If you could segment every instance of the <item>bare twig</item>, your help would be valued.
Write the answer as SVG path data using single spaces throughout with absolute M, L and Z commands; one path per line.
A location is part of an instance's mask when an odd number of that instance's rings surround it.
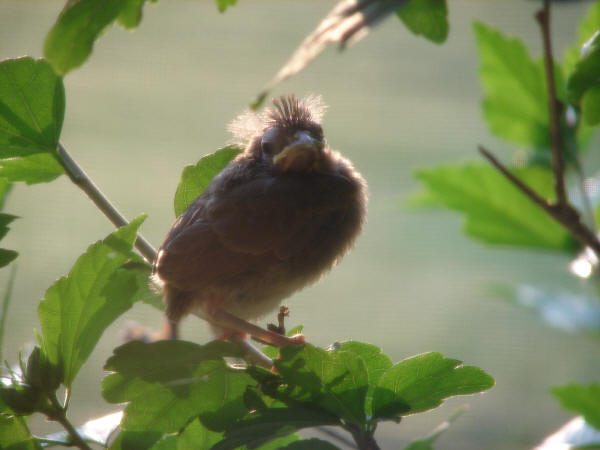
M 63 146 L 59 143 L 57 148 L 58 154 L 58 161 L 63 166 L 73 183 L 82 189 L 108 219 L 117 227 L 122 227 L 129 223 L 127 220 L 116 208 L 93 182 L 85 172 L 71 157 Z M 157 252 L 151 244 L 142 236 L 138 235 L 135 246 L 148 262 L 151 263 L 156 259 Z
M 565 205 L 568 203 L 565 186 L 564 177 L 564 164 L 562 152 L 562 143 L 560 113 L 561 105 L 556 96 L 556 90 L 550 32 L 550 0 L 544 0 L 543 7 L 537 12 L 535 16 L 541 28 L 542 34 L 544 53 L 544 62 L 547 85 L 549 110 L 549 115 L 550 133 L 552 153 L 552 166 L 554 174 L 554 183 L 557 200 L 558 205 Z
M 498 160 L 487 150 L 483 146 L 479 146 L 479 151 L 512 183 L 528 197 L 550 215 L 554 219 L 566 228 L 582 245 L 590 247 L 597 255 L 600 255 L 600 242 L 594 233 L 582 222 L 578 211 L 568 203 L 564 204 L 557 203 L 551 204 L 515 176 Z

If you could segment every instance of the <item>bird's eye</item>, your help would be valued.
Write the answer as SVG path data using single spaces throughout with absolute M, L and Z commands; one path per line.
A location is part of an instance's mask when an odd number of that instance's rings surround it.
M 263 154 L 267 155 L 268 156 L 273 156 L 274 151 L 274 147 L 273 143 L 266 141 L 268 142 L 263 141 L 262 144 L 262 148 Z

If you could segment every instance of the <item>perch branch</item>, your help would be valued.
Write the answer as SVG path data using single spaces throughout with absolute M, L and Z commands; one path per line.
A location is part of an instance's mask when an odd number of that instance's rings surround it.
M 560 113 L 561 105 L 556 96 L 556 90 L 554 72 L 554 65 L 552 51 L 550 31 L 550 4 L 549 0 L 544 0 L 543 7 L 537 12 L 535 16 L 541 28 L 544 53 L 544 63 L 548 95 L 550 132 L 552 155 L 552 166 L 554 174 L 554 184 L 558 205 L 566 205 L 568 204 L 564 179 L 564 164 L 562 152 L 562 143 Z
M 550 203 L 511 173 L 494 155 L 482 146 L 479 146 L 479 150 L 483 156 L 513 184 L 531 200 L 543 209 L 549 215 L 569 231 L 582 245 L 590 247 L 597 255 L 600 255 L 600 242 L 594 233 L 582 222 L 578 211 L 568 203 L 562 205 L 558 202 L 554 204 Z
M 129 223 L 127 220 L 116 208 L 93 182 L 85 172 L 72 158 L 63 146 L 59 142 L 58 147 L 58 161 L 63 166 L 72 182 L 82 189 L 106 217 L 117 227 L 122 227 Z M 156 259 L 157 253 L 151 244 L 142 236 L 138 234 L 135 246 L 148 262 L 151 263 Z

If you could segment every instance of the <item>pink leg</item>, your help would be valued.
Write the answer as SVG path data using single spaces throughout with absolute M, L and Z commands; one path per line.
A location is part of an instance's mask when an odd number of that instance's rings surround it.
M 303 334 L 298 334 L 291 337 L 287 337 L 259 327 L 241 319 L 219 308 L 209 312 L 205 310 L 206 314 L 206 319 L 215 325 L 225 329 L 225 335 L 230 334 L 247 334 L 252 336 L 265 343 L 278 347 L 282 347 L 292 345 L 301 346 L 305 344 L 305 340 Z

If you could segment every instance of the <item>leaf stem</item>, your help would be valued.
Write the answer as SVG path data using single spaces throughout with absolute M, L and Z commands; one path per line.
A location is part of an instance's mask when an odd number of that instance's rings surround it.
M 345 427 L 352 435 L 354 439 L 359 450 L 381 450 L 374 437 L 373 432 L 365 432 L 355 425 L 351 424 L 346 424 Z
M 550 0 L 544 0 L 543 7 L 535 15 L 536 19 L 541 27 L 544 53 L 544 62 L 547 85 L 549 110 L 550 133 L 552 153 L 552 166 L 554 174 L 554 182 L 558 205 L 568 205 L 564 179 L 564 162 L 562 156 L 562 144 L 560 114 L 561 105 L 556 95 L 556 89 L 555 82 L 550 30 Z
M 52 409 L 46 413 L 49 419 L 59 422 L 65 429 L 71 438 L 72 444 L 82 450 L 92 450 L 92 449 L 79 434 L 76 429 L 71 423 L 66 416 L 66 410 L 62 407 L 57 399 L 55 393 L 48 396 L 52 407 Z
M 482 155 L 512 183 L 520 190 L 531 200 L 543 209 L 549 215 L 569 231 L 582 245 L 590 247 L 597 255 L 600 255 L 600 242 L 594 232 L 589 229 L 581 220 L 579 212 L 572 206 L 568 203 L 562 204 L 559 202 L 552 204 L 538 194 L 514 175 L 490 152 L 480 145 L 479 150 Z
M 59 143 L 57 149 L 57 160 L 63 166 L 72 182 L 82 189 L 106 217 L 117 227 L 126 226 L 129 222 L 117 209 L 100 190 L 80 166 L 76 163 L 63 146 Z M 148 262 L 151 263 L 156 259 L 157 252 L 151 244 L 142 236 L 138 234 L 135 246 Z

